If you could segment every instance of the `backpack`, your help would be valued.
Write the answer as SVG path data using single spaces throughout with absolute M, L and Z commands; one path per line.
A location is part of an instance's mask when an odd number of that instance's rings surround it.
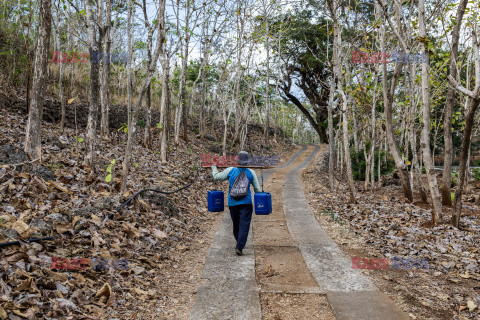
M 249 187 L 250 182 L 244 170 L 240 170 L 239 174 L 235 179 L 230 190 L 230 196 L 234 199 L 238 200 L 243 198 L 247 196 L 248 195 Z

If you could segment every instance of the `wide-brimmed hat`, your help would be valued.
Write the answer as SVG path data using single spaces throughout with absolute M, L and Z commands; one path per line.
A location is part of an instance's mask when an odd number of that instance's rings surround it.
M 240 165 L 248 165 L 251 161 L 251 157 L 249 153 L 245 151 L 240 151 L 238 154 L 236 162 Z

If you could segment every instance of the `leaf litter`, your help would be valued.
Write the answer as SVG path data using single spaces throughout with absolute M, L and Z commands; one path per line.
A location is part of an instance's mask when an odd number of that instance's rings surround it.
M 143 131 L 138 131 L 132 162 L 139 164 L 131 167 L 125 194 L 119 194 L 125 136 L 119 133 L 109 141 L 98 139 L 95 169 L 81 163 L 86 145 L 78 140 L 73 129 L 66 128 L 62 133 L 53 124 L 45 123 L 42 135 L 44 159 L 40 169 L 34 170 L 39 164 L 24 163 L 21 169 L 8 163 L 0 163 L 0 242 L 19 240 L 21 244 L 0 249 L 0 319 L 178 319 L 187 317 L 189 305 L 192 301 L 215 226 L 223 215 L 209 213 L 206 209 L 206 191 L 214 188 L 224 190 L 227 186 L 212 182 L 209 169 L 202 170 L 199 181 L 186 190 L 168 196 L 147 192 L 116 214 L 116 209 L 137 191 L 145 187 L 153 187 L 163 190 L 172 190 L 191 182 L 198 167 L 201 154 L 218 151 L 217 144 L 192 136 L 189 144 L 181 142 L 179 146 L 170 148 L 169 163 L 160 163 L 158 152 L 139 146 Z M 25 115 L 1 108 L 1 120 L 0 145 L 20 146 L 24 140 Z M 278 154 L 281 160 L 287 159 L 295 150 L 289 143 L 280 141 L 268 152 L 255 147 L 249 152 L 265 155 Z M 36 243 L 25 242 L 28 238 L 50 236 L 79 230 L 74 236 Z M 251 146 L 262 146 L 262 130 L 249 129 Z M 104 219 L 114 213 L 113 219 Z
M 467 201 L 480 193 L 476 188 L 465 196 L 460 230 L 445 223 L 433 228 L 421 227 L 431 216 L 431 208 L 416 202 L 412 204 L 405 201 L 399 185 L 390 185 L 379 188 L 374 192 L 364 190 L 363 182 L 356 182 L 356 192 L 357 203 L 349 204 L 347 184 L 336 180 L 337 190 L 332 192 L 329 187 L 328 172 L 328 151 L 319 154 L 309 167 L 303 173 L 307 198 L 320 224 L 348 256 L 367 258 L 385 258 L 418 261 L 427 259 L 429 268 L 423 269 L 407 264 L 405 268 L 384 270 L 364 270 L 381 290 L 388 292 L 412 319 L 480 319 L 480 312 L 477 307 L 480 303 L 480 207 Z M 450 220 L 451 209 L 445 209 L 444 220 Z

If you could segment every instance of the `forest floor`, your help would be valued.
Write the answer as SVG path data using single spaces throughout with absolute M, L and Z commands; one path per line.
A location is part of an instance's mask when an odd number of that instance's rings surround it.
M 379 289 L 385 292 L 413 319 L 480 319 L 480 209 L 478 201 L 479 189 L 474 188 L 474 182 L 465 196 L 460 230 L 452 227 L 446 222 L 434 228 L 423 228 L 422 224 L 430 220 L 431 208 L 419 201 L 412 204 L 405 201 L 399 184 L 376 188 L 375 192 L 365 191 L 363 182 L 356 182 L 356 204 L 349 204 L 347 183 L 337 183 L 337 190 L 331 191 L 329 187 L 328 174 L 328 153 L 318 156 L 304 172 L 305 193 L 319 223 L 335 241 L 345 254 L 353 258 L 352 265 L 357 265 L 371 278 Z M 379 268 L 372 259 L 386 259 L 391 259 L 388 267 L 384 269 Z M 451 213 L 451 208 L 445 208 L 444 219 L 449 221 Z M 366 263 L 358 263 L 359 258 L 364 258 Z
M 202 153 L 220 153 L 218 140 L 222 127 L 207 139 L 200 139 L 192 132 L 191 141 L 170 149 L 169 163 L 159 163 L 157 152 L 136 144 L 133 153 L 134 165 L 129 176 L 127 193 L 120 194 L 121 161 L 125 146 L 126 135 L 116 130 L 109 141 L 99 140 L 96 169 L 82 165 L 85 145 L 77 139 L 84 133 L 70 128 L 60 131 L 54 123 L 45 123 L 42 138 L 44 145 L 44 162 L 40 167 L 21 153 L 26 117 L 21 108 L 0 107 L 0 242 L 57 234 L 85 227 L 78 235 L 37 243 L 28 243 L 2 248 L 0 252 L 0 319 L 187 319 L 195 297 L 207 254 L 223 215 L 206 211 L 206 191 L 216 188 L 226 191 L 226 184 L 212 183 L 209 169 L 202 170 L 198 181 L 186 190 L 167 196 L 147 193 L 103 224 L 103 219 L 141 188 L 155 186 L 163 190 L 171 190 L 192 181 Z M 412 204 L 404 202 L 399 185 L 380 187 L 374 192 L 363 191 L 363 183 L 357 182 L 357 204 L 349 204 L 346 184 L 340 182 L 333 193 L 328 187 L 325 153 L 319 153 L 303 174 L 305 194 L 321 227 L 328 233 L 348 257 L 370 259 L 411 259 L 399 268 L 377 269 L 373 264 L 362 270 L 380 290 L 387 293 L 412 319 L 478 319 L 480 300 L 480 223 L 479 190 L 472 187 L 466 196 L 460 231 L 444 223 L 435 228 L 421 228 L 422 224 L 430 219 L 430 208 L 418 202 Z M 255 217 L 253 229 L 256 281 L 260 288 L 260 303 L 264 319 L 335 319 L 332 310 L 293 241 L 283 214 L 284 204 L 280 195 L 288 168 L 273 173 L 265 189 L 276 195 L 273 205 L 278 219 Z M 283 163 L 299 148 L 280 141 L 269 150 L 261 149 L 262 129 L 253 125 L 250 131 L 250 152 L 259 155 L 278 154 Z M 111 182 L 105 182 L 106 168 L 114 158 Z M 296 162 L 296 166 L 306 158 L 306 152 Z M 10 165 L 19 162 L 25 163 L 20 168 Z M 143 133 L 142 129 L 137 132 L 139 141 Z M 414 263 L 427 260 L 426 265 Z M 238 150 L 230 149 L 229 155 Z
M 145 187 L 156 187 L 162 190 L 172 190 L 191 182 L 198 168 L 201 154 L 220 154 L 218 138 L 223 130 L 220 126 L 206 139 L 195 136 L 195 122 L 191 130 L 190 141 L 170 148 L 168 163 L 159 163 L 156 148 L 148 149 L 139 145 L 144 131 L 140 128 L 133 152 L 133 163 L 125 194 L 119 194 L 122 160 L 126 144 L 126 134 L 113 129 L 109 141 L 100 139 L 98 143 L 95 168 L 84 166 L 82 160 L 85 150 L 85 142 L 80 142 L 85 133 L 81 125 L 78 131 L 69 127 L 60 132 L 56 123 L 45 122 L 42 134 L 44 160 L 42 165 L 30 162 L 22 150 L 26 117 L 22 109 L 0 104 L 0 242 L 54 235 L 71 230 L 86 229 L 72 237 L 64 237 L 38 243 L 26 243 L 2 248 L 0 252 L 0 319 L 185 319 L 188 311 L 212 236 L 222 216 L 207 212 L 206 192 L 214 188 L 225 189 L 226 185 L 213 184 L 209 167 L 201 170 L 198 180 L 190 188 L 168 196 L 148 192 L 114 215 L 113 219 L 104 221 L 105 217 L 112 213 L 135 192 Z M 282 162 L 296 150 L 289 142 L 278 139 L 269 150 L 262 149 L 263 130 L 254 124 L 249 130 L 249 145 L 246 150 L 255 155 L 278 155 Z M 106 183 L 107 169 L 113 159 L 112 180 Z M 231 148 L 227 154 L 235 154 L 238 150 Z M 50 113 L 48 103 L 44 114 Z M 22 161 L 23 166 L 11 166 Z

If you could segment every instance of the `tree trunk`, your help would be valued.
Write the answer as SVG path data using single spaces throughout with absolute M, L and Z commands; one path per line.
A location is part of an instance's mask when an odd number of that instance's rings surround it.
M 93 10 L 93 0 L 85 0 L 86 14 L 86 18 L 88 25 L 88 37 L 90 57 L 90 64 L 89 105 L 89 111 L 87 123 L 87 137 L 86 141 L 87 145 L 87 152 L 84 159 L 85 163 L 94 168 L 94 159 L 96 139 L 96 132 L 98 115 L 99 97 L 99 62 L 94 60 L 98 56 L 99 50 L 99 43 L 102 40 L 97 40 L 96 33 L 97 33 L 96 22 L 94 21 Z
M 390 150 L 395 162 L 400 177 L 402 182 L 402 186 L 404 195 L 409 202 L 413 202 L 413 194 L 407 167 L 401 156 L 397 145 L 394 138 L 394 133 L 392 121 L 392 101 L 396 86 L 398 77 L 402 68 L 402 64 L 398 62 L 395 68 L 393 76 L 391 80 L 391 88 L 389 93 L 387 79 L 388 72 L 387 71 L 387 64 L 383 63 L 383 91 L 384 109 L 386 129 L 386 136 Z M 385 27 L 383 24 L 380 28 L 380 42 L 381 52 L 385 52 Z
M 146 78 L 144 80 L 134 107 L 132 119 L 129 124 L 127 145 L 122 169 L 122 192 L 125 191 L 132 151 L 133 139 L 133 135 L 135 132 L 135 126 L 137 121 L 138 113 L 143 102 L 143 98 L 147 92 L 152 80 L 161 51 L 162 53 L 165 38 L 163 37 L 164 33 L 162 31 L 165 27 L 165 0 L 161 0 L 159 6 L 159 11 L 157 20 L 158 28 L 158 33 L 156 43 L 155 51 L 151 60 L 148 66 Z
M 414 172 L 417 179 L 418 189 L 421 198 L 424 203 L 428 205 L 428 200 L 427 195 L 425 189 L 423 185 L 423 180 L 421 174 L 421 167 L 418 158 L 417 146 L 415 130 L 415 116 L 416 106 L 413 98 L 415 95 L 415 80 L 416 73 L 415 69 L 414 64 L 410 64 L 409 69 L 409 79 L 410 101 L 409 124 L 408 134 L 410 147 L 412 152 L 412 180 Z
M 151 148 L 150 129 L 152 124 L 152 120 L 151 99 L 151 83 L 150 83 L 147 88 L 146 95 L 145 94 L 146 107 L 145 116 L 144 139 L 143 143 L 146 148 Z
M 445 205 L 452 205 L 451 194 L 451 179 L 453 155 L 452 126 L 452 121 L 453 109 L 455 102 L 455 98 L 456 94 L 455 89 L 449 86 L 446 99 L 444 121 L 444 168 L 442 182 L 442 203 Z M 457 22 L 454 26 L 452 33 L 452 42 L 450 62 L 450 73 L 451 77 L 456 78 L 457 76 L 457 66 L 456 62 L 458 57 L 458 49 L 460 30 L 462 24 L 463 16 L 466 10 L 467 0 L 461 0 L 457 8 L 456 21 Z
M 59 70 L 59 92 L 61 107 L 61 113 L 60 128 L 62 131 L 65 125 L 66 116 L 64 90 L 63 85 L 64 69 L 64 63 L 60 63 Z M 61 52 L 62 51 L 60 38 L 60 25 L 59 21 L 60 17 L 60 6 L 56 7 L 58 8 L 56 14 L 56 26 L 57 24 L 56 37 L 57 46 L 56 50 Z M 70 28 L 70 24 L 68 24 L 68 31 Z
M 111 46 L 111 20 L 112 4 L 113 0 L 106 0 L 106 13 L 105 24 L 103 28 L 104 37 L 103 50 L 102 68 L 101 72 L 102 76 L 101 91 L 101 116 L 100 127 L 101 133 L 104 139 L 108 139 L 109 131 L 109 120 L 110 98 L 110 76 L 111 60 L 110 56 Z
M 370 167 L 371 155 L 368 154 L 366 146 L 366 143 L 363 143 L 363 150 L 365 162 L 365 174 L 364 187 L 365 191 L 367 191 L 369 187 L 370 171 L 371 165 Z M 363 135 L 363 138 L 366 138 L 367 134 Z
M 208 65 L 208 50 L 205 51 L 204 57 L 205 61 L 204 62 L 204 69 L 202 73 L 202 86 L 201 103 L 199 117 L 199 132 L 201 138 L 205 135 L 206 131 L 205 106 L 206 108 L 206 91 L 207 87 L 206 80 L 207 70 L 206 66 Z
M 454 198 L 454 210 L 452 216 L 451 224 L 457 228 L 459 227 L 462 205 L 462 197 L 463 191 L 465 184 L 465 180 L 467 173 L 467 165 L 469 154 L 469 148 L 471 141 L 471 137 L 473 129 L 474 119 L 475 113 L 480 103 L 480 98 L 475 99 L 469 99 L 468 111 L 465 117 L 465 124 L 462 141 L 460 161 L 458 183 Z
M 348 109 L 348 102 L 347 98 L 343 89 L 340 61 L 342 54 L 341 50 L 342 46 L 341 32 L 335 10 L 334 19 L 334 48 L 335 52 L 334 57 L 337 61 L 333 64 L 336 66 L 335 74 L 338 81 L 338 88 L 340 95 L 342 99 L 342 108 L 343 120 L 342 124 L 343 132 L 343 145 L 345 160 L 345 164 L 347 172 L 347 179 L 349 187 L 350 200 L 351 204 L 356 202 L 355 197 L 355 187 L 353 177 L 351 160 L 349 144 L 348 119 L 347 111 Z
M 427 178 L 433 205 L 432 216 L 432 222 L 435 226 L 442 218 L 442 208 L 433 161 L 430 146 L 430 100 L 429 83 L 430 77 L 429 64 L 424 62 L 422 65 L 422 85 L 423 109 L 423 125 L 421 135 L 421 147 L 423 155 L 424 163 L 426 170 Z M 425 12 L 425 5 L 424 0 L 419 0 L 418 4 L 419 34 L 420 36 L 426 39 Z M 422 42 L 424 55 L 428 55 L 428 42 Z
M 269 21 L 267 18 L 266 23 L 266 63 L 267 67 L 266 88 L 266 111 L 265 132 L 264 138 L 265 144 L 265 146 L 268 146 L 269 142 L 269 137 L 270 115 L 270 90 L 269 86 L 270 76 L 270 68 L 269 57 L 270 53 L 269 38 Z
M 330 189 L 335 190 L 334 168 L 335 166 L 334 162 L 335 160 L 335 138 L 334 134 L 333 113 L 333 102 L 335 94 L 335 85 L 336 79 L 334 74 L 331 80 L 329 96 L 329 100 L 327 108 L 328 110 L 328 121 L 329 143 L 329 170 L 328 168 L 329 175 Z M 335 63 L 335 57 L 334 59 L 334 65 L 333 69 L 336 70 Z
M 242 40 L 244 35 L 243 31 L 244 23 L 243 19 L 239 16 L 241 15 L 237 13 L 236 18 L 237 40 L 237 63 L 236 70 L 235 93 L 235 122 L 234 137 L 234 141 L 238 140 L 238 135 L 240 130 L 240 126 L 242 121 L 241 113 L 240 92 L 240 81 L 242 74 L 242 67 L 241 63 L 242 51 Z M 237 12 L 240 13 L 241 11 L 241 1 L 237 1 Z
M 190 3 L 188 0 L 187 5 L 187 16 L 185 30 L 186 35 L 185 38 L 185 48 L 182 60 L 181 87 L 181 97 L 180 101 L 182 112 L 182 126 L 183 132 L 182 130 L 183 140 L 188 143 L 188 120 L 187 111 L 186 82 L 186 76 L 189 48 L 190 33 L 189 26 L 189 17 Z
M 127 145 L 122 166 L 122 173 L 121 192 L 124 193 L 126 189 L 126 186 L 128 175 L 129 164 L 131 156 L 132 144 L 133 123 L 132 114 L 132 69 L 133 47 L 133 36 L 132 27 L 133 23 L 132 20 L 134 16 L 135 8 L 132 3 L 132 0 L 128 1 L 127 28 L 127 40 L 128 52 L 127 75 L 127 115 L 128 121 L 127 119 L 128 132 Z
M 170 70 L 169 64 L 169 60 L 165 59 L 163 63 L 163 71 L 162 92 L 161 119 L 161 123 L 163 127 L 160 135 L 161 137 L 160 158 L 162 163 L 167 163 L 168 138 L 170 127 L 170 119 L 169 115 L 170 109 L 170 95 L 169 76 Z
M 34 72 L 33 76 L 29 114 L 26 130 L 25 144 L 24 148 L 26 153 L 30 154 L 34 158 L 42 159 L 41 140 L 41 133 L 43 109 L 43 100 L 46 78 L 48 62 L 48 55 L 50 47 L 51 23 L 52 16 L 51 9 L 51 0 L 40 0 L 39 9 L 39 21 L 37 42 L 35 56 Z
M 342 127 L 343 129 L 343 143 L 345 158 L 345 164 L 347 172 L 347 177 L 349 188 L 350 200 L 351 204 L 356 202 L 355 197 L 355 189 L 353 177 L 351 159 L 350 155 L 349 140 L 348 127 L 347 104 L 347 98 L 343 90 L 341 82 L 339 85 L 339 90 L 342 97 L 342 101 L 343 123 Z

